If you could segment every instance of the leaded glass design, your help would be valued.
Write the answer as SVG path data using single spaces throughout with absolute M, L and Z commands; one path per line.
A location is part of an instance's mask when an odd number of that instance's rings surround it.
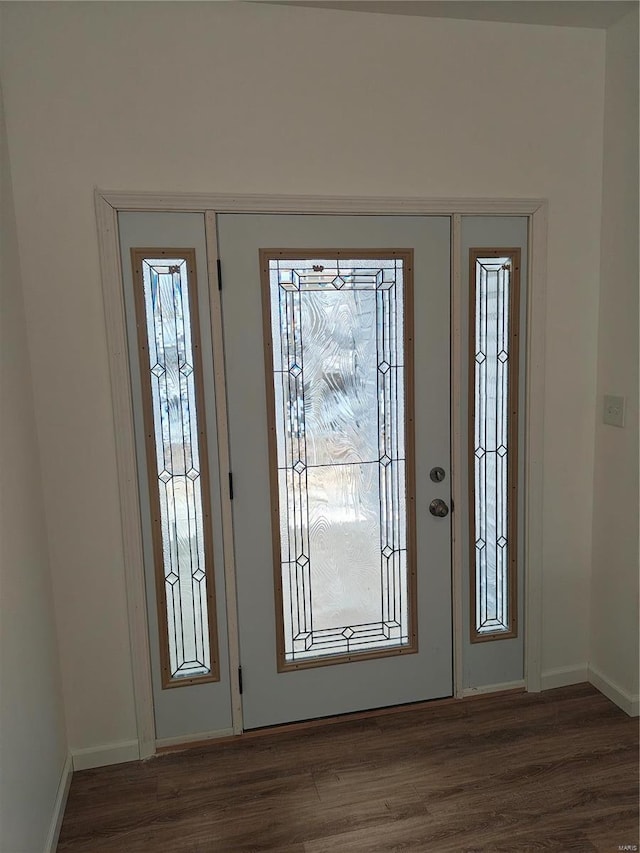
M 181 681 L 213 677 L 211 632 L 209 618 L 213 591 L 209 519 L 203 504 L 203 493 L 207 488 L 205 436 L 199 408 L 201 372 L 195 300 L 195 255 L 190 251 L 171 257 L 144 256 L 134 251 L 143 391 L 146 398 L 145 417 L 154 545 L 156 568 L 164 686 L 173 686 Z
M 516 437 L 517 323 L 517 276 L 520 254 L 472 251 L 472 314 L 474 330 L 472 337 L 472 402 L 472 548 L 474 552 L 474 609 L 473 626 L 477 639 L 487 635 L 515 635 L 515 479 Z
M 387 253 L 383 258 L 339 253 L 323 257 L 288 257 L 273 253 L 263 257 L 272 343 L 267 356 L 273 379 L 274 438 L 279 535 L 275 550 L 279 564 L 277 584 L 283 638 L 282 665 L 357 654 L 408 650 L 415 638 L 410 599 L 412 554 L 407 519 L 407 385 L 411 365 L 406 336 L 406 311 L 410 253 Z

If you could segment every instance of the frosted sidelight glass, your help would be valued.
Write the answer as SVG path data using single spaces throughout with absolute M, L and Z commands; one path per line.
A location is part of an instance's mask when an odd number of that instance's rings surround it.
M 472 379 L 473 383 L 472 442 L 472 521 L 474 560 L 474 626 L 477 638 L 487 635 L 513 634 L 515 627 L 515 471 L 514 467 L 516 434 L 515 388 L 517 365 L 517 259 L 511 254 L 498 255 L 472 256 L 473 294 Z
M 200 362 L 193 302 L 195 298 L 187 259 L 183 257 L 137 257 L 137 280 L 142 272 L 142 293 L 137 294 L 138 309 L 144 311 L 143 323 L 139 321 L 142 379 L 146 398 L 145 415 L 154 543 L 159 599 L 158 603 L 163 665 L 163 683 L 207 676 L 212 672 L 209 614 L 212 586 L 208 518 L 203 510 L 203 491 L 206 487 L 204 435 L 200 435 L 198 405 Z
M 279 594 L 284 664 L 405 649 L 413 642 L 415 628 L 411 618 L 409 554 L 412 558 L 407 513 L 407 378 L 409 370 L 406 336 L 407 257 L 358 257 L 354 254 L 315 258 L 285 258 L 273 252 L 264 264 L 271 342 L 267 357 L 273 379 L 274 465 L 277 470 L 277 497 L 280 573 Z

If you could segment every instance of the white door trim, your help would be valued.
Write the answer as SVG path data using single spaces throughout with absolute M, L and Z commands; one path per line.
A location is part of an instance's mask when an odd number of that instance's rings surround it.
M 205 214 L 205 233 L 209 271 L 210 314 L 212 327 L 211 334 L 213 353 L 219 463 L 221 472 L 231 471 L 227 402 L 226 377 L 219 275 L 216 213 L 208 210 Z M 225 587 L 225 598 L 227 617 L 229 667 L 230 675 L 239 671 L 240 657 L 233 521 L 231 502 L 228 494 L 223 488 L 221 497 Z M 233 734 L 241 734 L 243 730 L 242 702 L 238 678 L 231 676 L 230 683 Z
M 131 660 L 139 754 L 139 758 L 147 758 L 155 753 L 155 727 L 144 572 L 141 517 L 139 500 L 132 399 L 117 216 L 117 210 L 96 193 L 95 198 L 100 260 L 111 385 L 122 534 L 122 540 L 131 653 Z
M 542 558 L 542 520 L 544 423 L 547 223 L 547 202 L 543 199 L 431 199 L 404 197 L 346 197 L 124 192 L 95 189 L 95 202 L 113 407 L 132 668 L 140 758 L 147 757 L 155 752 L 155 732 L 137 483 L 132 404 L 117 223 L 119 211 L 187 211 L 207 213 L 315 213 L 336 214 L 449 215 L 453 217 L 452 264 L 452 376 L 459 381 L 462 349 L 459 326 L 461 303 L 459 262 L 455 258 L 460 215 L 516 215 L 529 217 L 529 278 L 527 313 L 527 354 L 525 432 L 525 517 L 524 544 L 526 565 L 525 636 L 525 682 L 530 693 L 541 690 Z M 461 564 L 459 513 L 453 513 L 453 535 L 454 696 L 462 696 L 461 639 L 457 640 L 462 622 L 462 596 L 463 568 Z M 230 534 L 230 508 L 225 506 L 225 576 L 229 601 L 229 653 L 237 658 L 238 641 L 235 605 L 235 579 Z M 460 417 L 453 406 L 452 435 L 453 464 L 461 455 L 465 438 L 460 428 Z M 452 472 L 453 501 L 463 507 L 461 476 L 457 465 Z M 239 695 L 232 694 L 234 731 L 241 729 Z M 214 245 L 209 217 L 208 249 L 215 268 Z
M 463 514 L 455 511 L 455 505 L 463 506 L 464 484 L 462 460 L 466 457 L 467 432 L 464 428 L 462 409 L 463 395 L 451 393 L 451 478 L 454 509 L 452 513 L 452 628 L 453 654 L 453 691 L 456 698 L 463 698 L 463 648 L 464 644 L 463 621 Z M 451 241 L 451 388 L 462 388 L 462 368 L 464 356 L 464 345 L 462 339 L 462 314 L 464 303 L 462 291 L 461 258 L 461 214 L 457 213 L 452 216 Z

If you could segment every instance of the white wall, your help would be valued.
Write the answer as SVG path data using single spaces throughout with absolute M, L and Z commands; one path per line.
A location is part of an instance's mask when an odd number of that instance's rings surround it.
M 638 274 L 638 14 L 636 10 L 607 31 L 606 56 L 606 105 L 605 109 L 601 279 L 599 318 L 593 533 L 593 564 L 590 665 L 630 697 L 638 697 L 639 644 L 638 639 L 638 514 Z M 626 426 L 622 429 L 602 424 L 603 395 L 610 393 L 627 396 Z
M 0 92 L 1 219 L 0 264 L 0 599 L 2 606 L 0 617 L 0 850 L 4 853 L 39 853 L 43 851 L 54 813 L 57 792 L 67 755 L 66 738 L 46 534 L 24 311 L 2 103 Z
M 110 397 L 92 196 L 93 185 L 113 189 L 384 195 L 549 197 L 550 203 L 549 279 L 547 341 L 549 364 L 546 405 L 543 669 L 584 666 L 588 653 L 589 593 L 592 505 L 605 35 L 600 31 L 411 18 L 233 3 L 9 3 L 4 5 L 3 69 L 18 226 L 42 454 L 69 736 L 74 749 L 135 737 Z

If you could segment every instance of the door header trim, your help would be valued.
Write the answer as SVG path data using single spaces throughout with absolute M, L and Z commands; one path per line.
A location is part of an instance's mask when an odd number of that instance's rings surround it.
M 455 214 L 480 215 L 532 215 L 548 205 L 545 199 L 432 198 L 414 197 L 382 197 L 282 195 L 132 192 L 95 189 L 95 197 L 102 200 L 118 211 L 177 211 L 204 212 L 214 210 L 218 213 L 284 213 L 388 215 L 451 215 Z

